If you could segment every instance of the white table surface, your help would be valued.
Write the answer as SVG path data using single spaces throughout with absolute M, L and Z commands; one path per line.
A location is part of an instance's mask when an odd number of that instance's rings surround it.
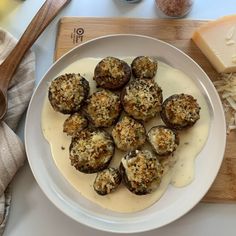
M 37 184 L 27 163 L 26 163 L 13 180 L 13 196 L 10 214 L 4 236 L 47 236 L 55 235 L 62 236 L 83 235 L 88 236 L 96 234 L 98 236 L 102 235 L 109 236 L 113 234 L 95 230 L 82 225 L 74 221 L 65 215 L 54 206 L 46 197 Z M 34 45 L 33 49 L 36 54 L 36 81 L 38 83 L 53 61 L 53 56 L 57 24 L 60 17 L 65 16 L 76 16 L 127 17 L 158 18 L 154 0 L 142 0 L 142 2 L 137 4 L 129 4 L 125 3 L 121 0 L 72 0 L 72 2 L 60 13 Z M 144 233 L 140 233 L 139 235 L 155 236 L 159 235 L 166 236 L 176 235 L 187 236 L 212 235 L 216 236 L 229 235 L 236 235 L 236 204 L 212 204 L 200 203 L 187 214 L 178 220 L 162 228 Z M 39 8 L 43 4 L 44 0 L 26 0 L 24 3 L 19 0 L 0 0 L 0 26 L 6 29 L 10 32 L 18 39 L 30 21 Z M 235 0 L 217 1 L 219 0 L 196 0 L 194 7 L 188 17 L 192 19 L 214 19 L 224 15 L 236 13 L 236 4 Z M 24 119 L 22 119 L 18 132 L 23 140 Z

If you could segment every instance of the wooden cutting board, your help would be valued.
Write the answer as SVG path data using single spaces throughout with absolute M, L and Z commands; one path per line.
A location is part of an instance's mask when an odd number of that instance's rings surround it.
M 65 53 L 74 47 L 88 40 L 101 36 L 111 34 L 138 34 L 145 35 L 160 39 L 170 43 L 183 51 L 195 60 L 203 69 L 213 81 L 217 79 L 218 75 L 211 65 L 205 57 L 190 39 L 193 32 L 196 28 L 205 23 L 205 21 L 189 20 L 171 20 L 149 19 L 112 18 L 89 18 L 65 17 L 59 21 L 55 52 L 55 60 L 61 57 Z M 202 201 L 209 202 L 230 202 L 236 200 L 236 132 L 231 132 L 231 134 L 227 136 L 227 145 L 223 163 L 216 179 L 208 192 Z

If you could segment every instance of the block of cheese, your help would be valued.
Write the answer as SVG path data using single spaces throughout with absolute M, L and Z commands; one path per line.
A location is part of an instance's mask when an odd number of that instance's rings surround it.
M 223 73 L 236 72 L 236 15 L 229 15 L 231 16 L 226 16 L 214 21 L 209 22 L 205 24 L 196 30 L 193 35 L 192 39 L 195 43 L 198 46 L 214 67 L 219 73 Z

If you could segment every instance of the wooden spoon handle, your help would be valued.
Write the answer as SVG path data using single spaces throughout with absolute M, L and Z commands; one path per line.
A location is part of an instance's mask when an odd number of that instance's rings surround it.
M 10 81 L 23 57 L 27 51 L 37 39 L 43 31 L 53 19 L 57 14 L 65 5 L 72 0 L 46 0 L 46 1 L 37 13 L 25 31 L 15 47 L 4 61 L 0 66 L 0 88 L 7 88 Z

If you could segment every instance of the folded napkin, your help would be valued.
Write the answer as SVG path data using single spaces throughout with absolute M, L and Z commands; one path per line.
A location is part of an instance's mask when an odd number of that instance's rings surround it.
M 33 91 L 35 78 L 34 72 L 35 70 L 35 58 L 33 53 L 30 50 L 23 59 L 14 76 L 10 84 L 8 91 L 8 111 L 3 121 L 0 121 L 0 236 L 3 232 L 9 211 L 11 197 L 10 192 L 7 188 L 18 169 L 23 165 L 26 156 L 23 144 L 15 132 L 16 129 L 21 116 L 25 110 L 27 106 Z M 8 55 L 16 43 L 16 39 L 11 35 L 2 29 L 0 27 L 0 65 Z

